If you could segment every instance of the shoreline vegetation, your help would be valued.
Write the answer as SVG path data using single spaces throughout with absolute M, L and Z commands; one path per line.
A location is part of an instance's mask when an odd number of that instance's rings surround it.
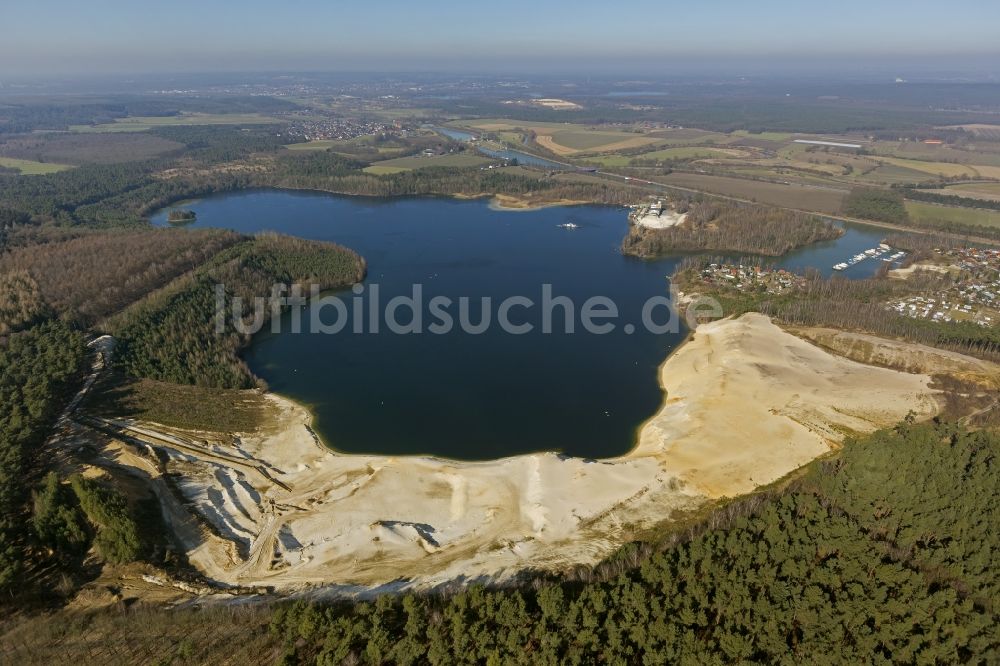
M 196 214 L 191 210 L 179 209 L 169 211 L 167 218 L 168 223 L 172 225 L 184 225 L 194 223 L 197 218 Z
M 332 243 L 305 240 L 276 234 L 261 234 L 249 237 L 222 251 L 194 272 L 104 322 L 104 329 L 116 336 L 119 345 L 117 363 L 129 376 L 212 388 L 235 389 L 262 385 L 237 354 L 249 341 L 249 337 L 237 331 L 230 316 L 225 317 L 226 329 L 222 336 L 214 330 L 216 315 L 215 285 L 225 285 L 225 313 L 232 314 L 234 298 L 241 299 L 242 310 L 239 317 L 245 321 L 251 316 L 253 299 L 268 293 L 272 284 L 317 285 L 322 290 L 344 287 L 360 282 L 366 273 L 366 261 L 353 251 Z

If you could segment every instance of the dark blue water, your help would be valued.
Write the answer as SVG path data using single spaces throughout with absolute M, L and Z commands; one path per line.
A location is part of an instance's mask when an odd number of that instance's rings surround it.
M 249 366 L 276 391 L 310 405 L 325 443 L 340 451 L 393 454 L 425 453 L 464 459 L 487 459 L 541 450 L 557 450 L 576 456 L 605 457 L 623 454 L 633 446 L 638 426 L 657 411 L 662 399 L 656 370 L 684 333 L 624 332 L 624 323 L 641 323 L 641 307 L 649 297 L 666 295 L 675 260 L 648 262 L 623 257 L 618 250 L 627 224 L 626 209 L 610 207 L 553 208 L 529 212 L 497 212 L 484 203 L 431 198 L 380 200 L 319 194 L 268 191 L 222 195 L 183 205 L 197 212 L 196 226 L 224 227 L 243 232 L 273 230 L 306 238 L 334 241 L 359 251 L 370 265 L 362 304 L 370 311 L 372 284 L 378 284 L 382 304 L 399 295 L 411 295 L 414 282 L 423 285 L 425 303 L 435 296 L 472 297 L 471 320 L 479 322 L 479 297 L 492 296 L 494 318 L 500 299 L 522 295 L 537 302 L 533 309 L 513 308 L 512 323 L 534 323 L 536 331 L 512 336 L 494 325 L 478 336 L 457 330 L 447 335 L 430 334 L 352 333 L 353 322 L 339 334 L 289 333 L 291 313 L 282 320 L 282 333 L 260 332 L 245 356 Z M 620 310 L 615 332 L 604 335 L 581 333 L 579 314 L 585 300 L 598 295 L 610 297 Z M 568 296 L 574 304 L 577 333 L 566 335 L 564 309 L 553 308 L 554 334 L 541 332 L 542 284 L 551 284 L 554 296 Z M 670 315 L 661 307 L 655 317 L 662 322 Z M 336 315 L 327 308 L 323 320 L 330 324 Z M 344 293 L 350 313 L 353 292 Z M 162 223 L 167 213 L 162 210 L 153 220 Z M 397 320 L 409 323 L 408 309 Z M 559 228 L 571 221 L 578 229 Z
M 495 211 L 484 202 L 433 198 L 379 199 L 277 191 L 260 191 L 215 196 L 181 206 L 197 212 L 196 226 L 228 228 L 249 233 L 265 230 L 342 243 L 366 257 L 370 271 L 360 300 L 362 323 L 373 308 L 372 286 L 377 284 L 381 305 L 400 295 L 411 296 L 414 283 L 423 286 L 423 333 L 398 335 L 390 332 L 381 316 L 379 332 L 354 333 L 354 292 L 342 292 L 348 323 L 339 334 L 291 333 L 291 312 L 281 320 L 281 333 L 261 332 L 244 356 L 252 369 L 276 391 L 311 406 L 323 441 L 338 450 L 357 453 L 430 454 L 463 459 L 487 459 L 542 450 L 555 450 L 582 457 L 609 457 L 629 451 L 641 423 L 655 413 L 663 399 L 656 370 L 684 333 L 654 333 L 640 326 L 642 305 L 651 297 L 666 295 L 675 258 L 650 262 L 626 258 L 617 251 L 627 228 L 627 210 L 614 207 L 552 208 L 528 212 Z M 434 296 L 471 297 L 470 320 L 480 322 L 480 297 L 492 297 L 491 314 L 495 321 L 500 300 L 522 295 L 536 302 L 534 307 L 512 309 L 511 322 L 534 324 L 534 332 L 513 336 L 494 325 L 479 335 L 456 330 L 441 336 L 425 330 L 433 321 L 427 305 Z M 799 271 L 812 266 L 829 276 L 832 265 L 879 243 L 884 231 L 851 224 L 842 238 L 794 252 L 775 262 L 782 267 Z M 602 335 L 582 333 L 579 315 L 584 302 L 592 296 L 609 296 L 620 310 L 613 333 Z M 551 284 L 553 296 L 568 296 L 574 304 L 576 333 L 564 333 L 565 310 L 553 308 L 554 333 L 541 331 L 542 284 Z M 873 274 L 883 262 L 869 259 L 842 273 L 855 279 Z M 306 330 L 316 303 L 301 313 Z M 403 307 L 396 321 L 410 323 L 410 310 Z M 321 317 L 328 325 L 337 318 L 329 307 Z M 164 224 L 169 209 L 157 213 L 153 222 Z M 664 321 L 668 313 L 659 308 L 656 321 Z M 638 326 L 634 333 L 624 332 L 627 322 Z M 579 228 L 566 230 L 558 225 L 572 222 Z M 457 319 L 457 304 L 448 311 Z

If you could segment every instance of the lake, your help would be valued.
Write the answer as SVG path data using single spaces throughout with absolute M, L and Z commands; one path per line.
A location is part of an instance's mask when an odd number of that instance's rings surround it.
M 639 426 L 656 412 L 662 401 L 657 369 L 686 333 L 651 331 L 641 325 L 643 307 L 649 298 L 665 296 L 677 258 L 644 261 L 622 256 L 618 249 L 627 228 L 627 210 L 621 207 L 581 206 L 514 212 L 495 210 L 484 201 L 461 201 L 444 198 L 379 199 L 284 191 L 254 191 L 220 195 L 176 205 L 197 212 L 197 227 L 223 227 L 246 233 L 268 230 L 346 245 L 367 258 L 369 271 L 362 294 L 342 292 L 348 324 L 335 334 L 308 331 L 315 302 L 301 313 L 305 332 L 291 333 L 291 311 L 281 319 L 281 331 L 257 333 L 245 355 L 246 363 L 276 391 L 310 407 L 322 439 L 335 450 L 354 453 L 425 454 L 468 460 L 482 460 L 537 451 L 559 451 L 572 456 L 599 458 L 622 455 L 632 448 Z M 480 323 L 484 296 L 495 324 L 478 334 L 457 327 L 448 333 L 392 333 L 384 320 L 378 331 L 354 331 L 353 307 L 362 307 L 358 322 L 367 323 L 376 284 L 382 307 L 397 296 L 413 296 L 413 286 L 419 283 L 425 304 L 434 297 L 469 298 L 468 320 Z M 828 275 L 832 264 L 877 243 L 884 231 L 852 226 L 841 239 L 792 253 L 778 263 L 794 269 L 814 264 Z M 585 302 L 594 296 L 608 297 L 619 309 L 612 333 L 583 333 L 580 316 Z M 512 324 L 534 326 L 530 333 L 510 334 L 497 325 L 498 305 L 510 296 L 530 299 L 533 305 L 512 307 L 507 311 Z M 567 307 L 545 307 L 542 288 L 551 284 L 551 298 L 568 297 L 576 332 L 565 332 Z M 872 273 L 880 262 L 868 261 L 851 268 L 854 278 Z M 412 323 L 409 309 L 397 310 L 396 322 Z M 664 323 L 670 315 L 663 307 L 653 311 L 656 323 Z M 329 306 L 318 313 L 326 324 L 337 317 Z M 543 331 L 543 313 L 552 312 L 552 332 Z M 153 216 L 153 223 L 165 224 L 169 207 Z

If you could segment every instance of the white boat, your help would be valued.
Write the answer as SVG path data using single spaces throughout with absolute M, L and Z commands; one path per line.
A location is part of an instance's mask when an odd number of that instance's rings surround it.
M 575 229 L 579 228 L 579 225 L 571 222 L 566 223 L 557 225 L 558 227 L 568 229 Z
M 834 270 L 842 271 L 848 268 L 848 264 L 843 262 L 835 265 L 833 267 Z

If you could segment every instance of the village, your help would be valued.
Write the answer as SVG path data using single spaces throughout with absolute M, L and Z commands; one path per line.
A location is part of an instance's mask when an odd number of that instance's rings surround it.
M 728 264 L 711 263 L 702 270 L 700 274 L 703 282 L 715 286 L 729 287 L 742 291 L 773 294 L 784 294 L 804 287 L 806 280 L 804 276 L 782 269 L 765 268 L 760 265 Z
M 915 265 L 915 270 L 926 270 L 947 271 L 955 276 L 955 280 L 948 288 L 929 294 L 909 297 L 890 302 L 886 308 L 905 316 L 939 322 L 970 321 L 985 327 L 996 326 L 1000 321 L 1000 250 L 970 247 L 944 250 L 935 248 L 932 260 Z
M 405 130 L 399 123 L 391 123 L 375 120 L 366 120 L 336 116 L 317 116 L 310 114 L 296 120 L 285 130 L 285 134 L 290 137 L 301 138 L 307 141 L 324 140 L 347 140 L 363 136 L 378 135 L 400 135 L 405 136 Z

